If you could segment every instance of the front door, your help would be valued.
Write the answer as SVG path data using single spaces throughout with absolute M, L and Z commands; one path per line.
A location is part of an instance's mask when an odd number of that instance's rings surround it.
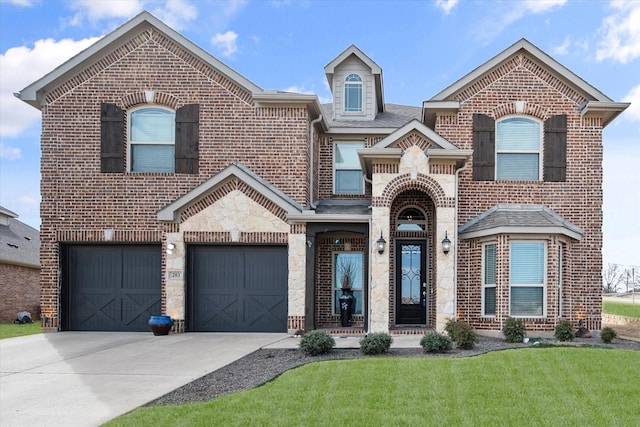
M 426 242 L 422 241 L 396 241 L 396 324 L 401 325 L 426 325 L 427 304 L 426 261 Z

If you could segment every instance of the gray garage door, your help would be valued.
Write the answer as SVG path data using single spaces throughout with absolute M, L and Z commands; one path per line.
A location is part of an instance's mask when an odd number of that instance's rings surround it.
M 189 290 L 188 294 L 189 330 L 193 331 L 226 332 L 287 332 L 287 248 L 283 246 L 190 246 L 188 252 L 188 276 Z
M 81 331 L 149 331 L 148 322 L 150 315 L 161 315 L 161 245 L 74 245 L 65 247 L 64 291 L 64 304 L 63 308 L 67 322 L 67 329 Z

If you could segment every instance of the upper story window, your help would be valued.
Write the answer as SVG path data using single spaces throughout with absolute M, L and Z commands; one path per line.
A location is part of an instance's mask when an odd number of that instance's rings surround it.
M 158 107 L 146 107 L 132 111 L 129 116 L 129 130 L 128 135 L 129 151 L 129 163 L 131 172 L 175 172 L 175 111 Z
M 334 194 L 364 194 L 364 183 L 362 171 L 357 152 L 358 149 L 364 148 L 364 143 L 336 143 L 334 147 Z
M 346 76 L 344 88 L 344 112 L 363 112 L 363 79 L 357 74 L 353 73 Z
M 426 218 L 423 212 L 415 207 L 411 207 L 403 210 L 398 216 L 397 223 L 397 231 L 425 231 L 426 227 Z
M 567 115 L 549 116 L 543 123 L 533 118 L 517 116 L 506 117 L 497 121 L 485 114 L 473 114 L 473 181 L 518 180 L 557 182 L 566 181 L 567 171 Z
M 540 156 L 542 140 L 541 123 L 535 120 L 524 117 L 510 117 L 497 121 L 496 126 L 496 180 L 539 180 L 541 175 L 541 167 Z

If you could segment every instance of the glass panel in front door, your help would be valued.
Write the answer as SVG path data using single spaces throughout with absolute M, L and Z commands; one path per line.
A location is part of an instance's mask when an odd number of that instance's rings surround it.
M 425 272 L 426 268 L 426 246 L 425 242 L 406 242 L 398 242 L 397 248 L 398 254 L 396 265 L 397 302 L 396 319 L 396 324 L 419 324 L 421 325 L 426 323 L 426 301 L 427 295 L 426 276 Z

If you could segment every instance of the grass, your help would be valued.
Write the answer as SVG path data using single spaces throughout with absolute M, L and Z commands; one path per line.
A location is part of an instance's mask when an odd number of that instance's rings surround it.
M 0 323 L 0 339 L 10 338 L 15 337 L 36 334 L 41 333 L 41 326 L 39 320 L 34 320 L 34 323 L 28 324 L 15 324 L 11 322 L 4 322 Z
M 636 318 L 640 318 L 640 304 L 634 304 L 630 302 L 603 301 L 603 307 L 602 311 L 607 314 L 624 316 Z M 640 299 L 640 296 L 637 297 Z
M 448 425 L 453 426 L 509 425 L 566 426 L 628 426 L 640 424 L 640 415 L 634 402 L 640 392 L 640 382 L 636 368 L 640 363 L 640 352 L 620 350 L 565 347 L 498 351 L 471 358 L 366 358 L 315 363 L 291 370 L 261 387 L 225 396 L 205 403 L 170 406 L 143 407 L 109 422 L 107 426 L 360 426 Z

